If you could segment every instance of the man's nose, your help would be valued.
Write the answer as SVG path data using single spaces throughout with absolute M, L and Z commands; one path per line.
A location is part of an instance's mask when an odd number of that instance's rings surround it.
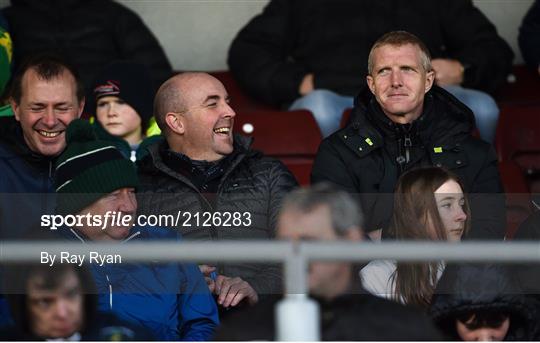
M 224 112 L 224 117 L 227 117 L 234 118 L 236 115 L 235 111 L 232 108 L 229 103 L 225 103 Z
M 392 87 L 400 87 L 402 84 L 402 77 L 400 72 L 398 71 L 392 71 L 391 76 Z
M 41 120 L 43 124 L 47 127 L 52 128 L 57 124 L 57 118 L 53 108 L 48 108 L 50 107 L 46 108 L 43 116 Z
M 130 191 L 125 190 L 121 192 L 119 210 L 123 212 L 129 213 L 133 213 L 136 212 L 137 208 L 137 203 L 135 195 Z

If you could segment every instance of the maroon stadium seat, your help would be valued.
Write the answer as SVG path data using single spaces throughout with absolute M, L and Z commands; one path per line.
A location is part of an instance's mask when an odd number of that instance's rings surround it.
M 512 75 L 509 77 L 510 81 L 499 89 L 495 97 L 499 105 L 531 105 L 540 104 L 540 77 L 537 71 L 530 69 L 524 65 L 517 65 L 513 67 Z
M 506 105 L 501 107 L 501 112 L 498 124 L 496 138 L 496 147 L 500 161 L 512 160 L 516 162 L 522 170 L 530 172 L 540 171 L 540 106 L 526 106 Z
M 253 148 L 261 151 L 270 156 L 281 159 L 295 175 L 300 184 L 305 185 L 309 184 L 309 177 L 314 158 L 322 138 L 321 133 L 313 117 L 309 111 L 305 110 L 299 110 L 295 111 L 257 111 L 249 112 L 237 111 L 237 115 L 235 121 L 235 132 L 245 135 L 254 137 Z
M 232 108 L 236 111 L 240 111 L 244 110 L 246 111 L 263 110 L 277 110 L 279 109 L 262 103 L 257 101 L 250 97 L 241 89 L 239 85 L 234 78 L 231 72 L 227 71 L 214 71 L 208 73 L 221 81 L 224 85 L 228 93 L 231 98 L 231 104 Z
M 498 168 L 506 195 L 507 225 L 506 238 L 511 239 L 519 226 L 531 213 L 530 198 L 529 189 L 522 171 L 516 163 L 511 160 L 499 162 Z

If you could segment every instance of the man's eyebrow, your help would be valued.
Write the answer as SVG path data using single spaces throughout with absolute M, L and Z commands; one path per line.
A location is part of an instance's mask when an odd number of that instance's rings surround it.
M 401 69 L 405 68 L 409 68 L 414 70 L 418 70 L 418 67 L 413 65 L 403 64 L 405 65 L 401 65 L 400 68 Z
M 29 106 L 46 106 L 46 104 L 42 102 L 38 102 L 40 101 L 36 102 L 29 102 Z
M 221 97 L 218 95 L 211 95 L 207 96 L 203 102 L 204 103 L 206 103 L 210 101 L 216 101 L 220 99 Z
M 48 104 L 44 102 L 37 101 L 35 102 L 29 102 L 29 106 L 39 106 L 46 107 Z M 54 103 L 53 106 L 64 106 L 71 105 L 71 103 L 66 101 L 64 101 L 62 102 Z

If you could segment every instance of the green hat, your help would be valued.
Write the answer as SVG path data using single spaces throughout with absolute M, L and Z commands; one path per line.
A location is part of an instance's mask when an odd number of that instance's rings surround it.
M 81 119 L 76 119 L 70 123 L 66 131 L 66 137 L 67 147 L 57 160 L 55 170 L 55 189 L 58 194 L 57 212 L 61 214 L 75 214 L 105 195 L 122 188 L 137 188 L 138 180 L 134 164 L 123 156 L 119 150 L 108 142 L 97 140 L 91 124 Z

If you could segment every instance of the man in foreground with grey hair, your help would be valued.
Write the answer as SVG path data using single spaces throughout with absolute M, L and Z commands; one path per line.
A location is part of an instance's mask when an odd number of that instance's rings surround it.
M 439 340 L 441 337 L 429 319 L 419 312 L 396 303 L 377 298 L 364 292 L 351 262 L 317 262 L 310 264 L 308 282 L 309 294 L 318 304 L 320 311 L 321 340 L 325 341 L 386 340 L 390 341 L 403 340 Z M 297 189 L 286 196 L 278 219 L 278 238 L 283 240 L 302 241 L 344 241 L 361 242 L 363 237 L 362 226 L 363 215 L 358 209 L 360 208 L 349 194 L 344 191 L 338 190 L 325 182 L 308 188 Z M 274 309 L 278 299 L 267 300 L 260 305 L 238 313 L 223 322 L 215 340 L 276 340 L 276 326 Z

